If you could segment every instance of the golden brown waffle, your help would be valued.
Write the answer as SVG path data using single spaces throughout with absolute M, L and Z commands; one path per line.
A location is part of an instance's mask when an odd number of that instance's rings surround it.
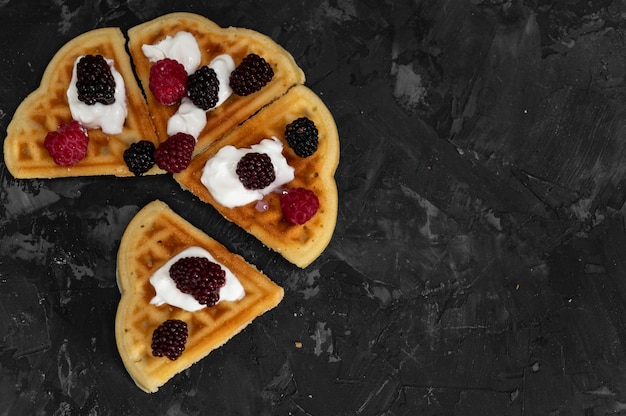
M 337 214 L 337 191 L 334 175 L 338 163 L 340 150 L 337 129 L 332 115 L 318 96 L 306 87 L 301 85 L 292 88 L 283 96 L 266 107 L 235 130 L 194 158 L 188 168 L 174 177 L 183 188 L 190 191 L 204 201 L 214 206 L 224 217 L 240 226 L 291 262 L 300 267 L 305 267 L 318 257 L 328 244 L 334 231 Z M 227 208 L 218 203 L 200 181 L 203 168 L 207 160 L 225 145 L 232 145 L 238 148 L 246 148 L 274 135 L 283 142 L 283 154 L 289 163 L 295 170 L 295 179 L 284 187 L 304 187 L 314 191 L 320 200 L 320 209 L 309 221 L 302 225 L 293 225 L 284 220 L 280 207 L 278 194 L 272 193 L 266 196 L 270 209 L 264 212 L 259 212 L 253 203 L 241 207 Z M 315 123 L 319 133 L 319 146 L 314 154 L 306 158 L 296 156 L 286 142 L 284 135 L 286 125 L 299 117 L 307 117 Z
M 121 296 L 116 317 L 115 331 L 117 345 L 123 362 L 130 375 L 139 387 L 146 392 L 154 392 L 171 378 L 207 355 L 238 333 L 255 318 L 278 304 L 283 296 L 283 289 L 239 256 L 231 253 L 222 245 L 184 220 L 161 201 L 153 201 L 138 212 L 129 224 L 122 238 L 118 252 L 117 275 Z M 158 307 L 149 303 L 155 292 L 149 281 L 151 274 L 181 251 L 190 246 L 199 246 L 210 252 L 215 260 L 230 269 L 243 285 L 246 295 L 242 300 L 231 302 L 221 302 L 214 306 L 193 313 L 165 304 Z M 172 361 L 165 357 L 153 357 L 151 351 L 152 331 L 167 319 L 179 319 L 187 322 L 189 335 L 184 352 L 177 360 Z
M 207 124 L 195 147 L 194 155 L 245 120 L 262 107 L 287 91 L 292 85 L 305 83 L 305 76 L 290 54 L 270 38 L 255 31 L 243 28 L 221 28 L 213 22 L 199 15 L 179 12 L 166 15 L 132 28 L 128 31 L 129 41 L 129 50 L 136 68 L 136 73 L 143 86 L 160 140 L 164 141 L 167 137 L 167 122 L 178 106 L 167 106 L 160 104 L 149 90 L 149 74 L 151 63 L 144 55 L 141 48 L 145 44 L 156 44 L 168 35 L 173 36 L 180 31 L 186 31 L 194 35 L 199 45 L 202 56 L 201 65 L 207 65 L 215 56 L 226 53 L 230 55 L 237 66 L 248 53 L 255 53 L 264 58 L 273 68 L 274 78 L 259 91 L 244 97 L 233 95 L 221 105 L 207 113 Z
M 102 175 L 132 176 L 123 159 L 123 152 L 130 144 L 139 140 L 148 140 L 157 144 L 157 138 L 143 96 L 133 73 L 129 57 L 125 49 L 125 39 L 119 28 L 103 28 L 84 33 L 64 45 L 55 55 L 46 68 L 39 87 L 26 98 L 17 109 L 7 129 L 7 136 L 4 143 L 4 152 L 5 162 L 12 175 L 17 178 L 42 178 Z M 128 102 L 128 115 L 122 133 L 115 135 L 107 135 L 99 129 L 89 129 L 88 156 L 70 168 L 56 164 L 43 145 L 46 134 L 57 129 L 60 124 L 69 123 L 72 119 L 66 96 L 66 92 L 71 80 L 72 70 L 76 57 L 87 54 L 100 54 L 109 59 L 113 59 L 116 69 L 124 78 Z M 153 168 L 148 174 L 163 172 L 157 168 Z

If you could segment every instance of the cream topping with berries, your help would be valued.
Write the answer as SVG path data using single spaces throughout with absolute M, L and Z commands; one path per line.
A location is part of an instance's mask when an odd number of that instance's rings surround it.
M 170 267 L 180 259 L 186 257 L 203 257 L 221 266 L 225 273 L 225 285 L 220 288 L 219 294 L 220 298 L 218 303 L 222 301 L 236 301 L 242 299 L 245 295 L 245 290 L 237 278 L 227 267 L 216 261 L 210 253 L 201 247 L 192 246 L 184 250 L 172 258 L 162 266 L 150 277 L 150 282 L 157 293 L 150 302 L 158 307 L 166 303 L 173 306 L 192 312 L 197 311 L 206 307 L 206 305 L 200 304 L 192 295 L 184 293 L 177 288 L 176 284 L 169 274 Z
M 195 38 L 191 33 L 185 31 L 181 31 L 176 33 L 173 37 L 168 35 L 162 40 L 156 44 L 152 45 L 142 45 L 142 51 L 148 60 L 152 62 L 156 62 L 162 59 L 167 58 L 173 59 L 181 63 L 185 68 L 188 74 L 192 74 L 199 66 L 201 61 L 201 53 L 197 42 Z
M 289 165 L 282 153 L 282 142 L 273 136 L 272 139 L 263 139 L 260 143 L 253 145 L 249 148 L 239 148 L 229 145 L 222 148 L 212 157 L 207 160 L 202 172 L 201 181 L 217 202 L 224 206 L 231 208 L 245 205 L 251 202 L 261 200 L 266 195 L 294 179 L 294 168 Z M 236 172 L 236 168 L 239 161 L 244 155 L 252 152 L 265 153 L 270 157 L 275 171 L 275 180 L 265 188 L 254 190 L 245 188 L 241 182 Z
M 176 113 L 168 120 L 167 129 L 167 134 L 171 136 L 179 132 L 183 132 L 191 135 L 196 139 L 207 123 L 205 110 L 195 106 L 189 98 L 186 97 L 181 100 L 181 103 Z M 207 65 L 215 71 L 219 82 L 218 96 L 218 100 L 214 108 L 222 104 L 232 93 L 229 83 L 229 79 L 230 73 L 235 69 L 235 63 L 231 56 L 227 54 L 221 54 L 216 57 Z
M 72 78 L 66 94 L 73 119 L 79 122 L 84 126 L 91 129 L 100 128 L 105 134 L 118 134 L 122 132 L 124 124 L 128 111 L 127 106 L 125 84 L 122 76 L 115 68 L 113 60 L 104 58 L 109 66 L 115 82 L 115 102 L 111 104 L 103 104 L 98 102 L 91 105 L 86 104 L 78 99 L 77 80 L 77 64 L 83 56 L 79 56 L 75 61 L 72 73 Z

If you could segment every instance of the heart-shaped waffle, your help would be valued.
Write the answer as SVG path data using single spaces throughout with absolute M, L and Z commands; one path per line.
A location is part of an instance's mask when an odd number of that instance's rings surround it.
M 132 28 L 128 32 L 129 40 L 128 44 L 138 78 L 143 86 L 154 123 L 161 141 L 168 137 L 167 130 L 167 122 L 177 109 L 177 106 L 167 106 L 159 103 L 149 88 L 150 68 L 152 64 L 142 50 L 142 45 L 154 45 L 169 36 L 174 36 L 181 31 L 191 33 L 197 41 L 201 54 L 200 66 L 209 64 L 213 58 L 221 54 L 229 54 L 237 66 L 249 54 L 253 53 L 265 59 L 271 66 L 274 74 L 270 82 L 257 92 L 246 96 L 231 95 L 223 104 L 207 112 L 207 123 L 197 141 L 194 154 L 198 153 L 226 133 L 239 125 L 264 106 L 283 94 L 293 85 L 305 83 L 305 76 L 290 54 L 270 38 L 258 32 L 249 29 L 232 27 L 222 28 L 213 22 L 196 14 L 180 12 L 166 15 Z
M 7 136 L 4 142 L 4 155 L 6 166 L 15 178 L 42 178 L 103 175 L 132 176 L 123 159 L 123 154 L 130 144 L 140 140 L 146 140 L 158 145 L 158 140 L 143 96 L 132 69 L 130 59 L 125 48 L 126 41 L 119 28 L 102 28 L 85 33 L 71 40 L 56 53 L 46 68 L 39 87 L 26 98 L 18 107 L 7 129 Z M 68 167 L 56 164 L 44 146 L 44 140 L 48 132 L 56 130 L 59 125 L 69 123 L 72 119 L 66 92 L 70 83 L 74 63 L 77 57 L 100 54 L 107 59 L 113 60 L 116 69 L 124 80 L 128 112 L 121 134 L 106 134 L 100 128 L 89 129 L 89 143 L 86 157 L 75 165 Z M 163 173 L 159 168 L 155 167 L 147 173 Z
M 337 189 L 334 177 L 339 158 L 339 143 L 336 125 L 330 112 L 318 96 L 305 86 L 300 85 L 292 88 L 283 96 L 264 108 L 236 129 L 198 155 L 184 171 L 173 176 L 180 185 L 217 209 L 224 217 L 240 226 L 291 262 L 300 267 L 305 267 L 318 257 L 328 244 L 334 232 L 337 214 Z M 301 187 L 313 191 L 319 200 L 319 209 L 312 218 L 303 224 L 293 224 L 285 220 L 280 204 L 281 192 L 271 192 L 264 197 L 268 210 L 261 211 L 254 202 L 242 206 L 230 208 L 219 203 L 200 180 L 206 162 L 225 146 L 230 145 L 241 149 L 259 143 L 263 138 L 277 138 L 283 145 L 282 153 L 290 166 L 294 168 L 294 179 L 284 185 L 284 189 Z M 308 157 L 297 156 L 286 140 L 285 133 L 288 124 L 301 117 L 306 117 L 314 123 L 318 131 L 318 146 L 316 151 Z
M 243 258 L 228 251 L 225 247 L 179 216 L 164 203 L 158 200 L 150 203 L 140 210 L 127 226 L 120 244 L 117 262 L 117 281 L 122 294 L 116 315 L 115 332 L 118 349 L 125 367 L 137 385 L 146 392 L 154 392 L 175 375 L 189 367 L 232 338 L 260 315 L 277 305 L 283 298 L 283 290 Z M 153 273 L 175 256 L 190 247 L 199 247 L 209 252 L 214 259 L 233 273 L 244 288 L 245 296 L 238 301 L 226 301 L 192 312 L 165 303 L 160 306 L 150 303 L 156 293 L 149 280 Z M 151 344 L 153 331 L 162 323 L 171 319 L 183 320 L 187 325 L 189 334 L 183 353 L 176 360 L 152 355 Z
M 221 28 L 210 20 L 196 14 L 180 12 L 165 15 L 132 28 L 128 32 L 128 47 L 130 57 L 126 51 L 126 41 L 120 29 L 116 28 L 97 29 L 83 34 L 71 40 L 57 52 L 47 67 L 39 87 L 21 103 L 8 127 L 4 147 L 5 163 L 15 178 L 40 178 L 104 175 L 132 176 L 123 158 L 123 153 L 131 144 L 140 140 L 149 140 L 157 146 L 168 138 L 167 127 L 168 119 L 178 110 L 178 105 L 163 105 L 156 100 L 149 87 L 151 61 L 142 52 L 143 45 L 153 45 L 182 31 L 191 33 L 195 38 L 201 53 L 200 65 L 207 65 L 217 55 L 228 54 L 237 65 L 251 52 L 264 58 L 273 70 L 273 77 L 260 91 L 244 96 L 233 94 L 222 104 L 206 113 L 207 122 L 195 147 L 196 154 L 227 132 L 233 129 L 267 104 L 286 92 L 291 86 L 305 82 L 304 74 L 289 53 L 267 36 L 245 28 Z M 47 133 L 72 120 L 66 92 L 70 84 L 75 58 L 89 54 L 99 54 L 113 60 L 125 83 L 128 106 L 128 115 L 121 134 L 106 134 L 99 128 L 89 129 L 88 155 L 71 167 L 56 165 L 43 144 Z M 147 174 L 165 172 L 154 166 Z M 136 80 L 136 76 L 140 80 L 143 92 Z

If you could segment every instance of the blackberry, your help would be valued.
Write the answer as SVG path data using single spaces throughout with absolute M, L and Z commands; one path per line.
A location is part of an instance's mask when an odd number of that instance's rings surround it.
M 255 54 L 248 54 L 231 74 L 229 82 L 234 93 L 241 96 L 246 96 L 259 90 L 269 82 L 273 77 L 274 73 L 270 65 L 261 57 Z
M 130 171 L 136 176 L 140 176 L 151 168 L 155 163 L 154 155 L 155 147 L 153 143 L 145 140 L 140 141 L 132 144 L 123 152 L 123 157 Z
M 112 74 L 111 69 L 102 55 L 86 55 L 80 59 L 77 65 L 77 83 L 78 99 L 88 105 L 92 105 L 97 102 L 107 105 L 115 102 L 115 81 Z
M 180 357 L 185 348 L 185 346 L 188 336 L 188 330 L 186 322 L 175 319 L 171 319 L 164 322 L 155 329 L 152 336 L 152 342 L 151 346 L 152 350 L 152 355 L 158 357 L 166 356 L 173 361 Z
M 175 282 L 177 287 L 180 291 L 191 295 L 201 304 L 209 306 L 215 305 L 219 300 L 219 290 L 225 283 L 225 272 L 221 266 L 203 257 L 186 257 L 180 259 L 171 266 L 169 272 L 170 276 Z
M 187 93 L 189 97 L 196 106 L 206 111 L 214 107 L 218 100 L 219 82 L 215 70 L 205 65 L 200 68 L 190 75 L 187 80 Z
M 236 172 L 244 187 L 251 190 L 263 189 L 272 183 L 276 177 L 274 167 L 270 157 L 265 153 L 251 152 L 246 154 L 238 161 L 236 168 Z
M 285 131 L 285 137 L 288 144 L 297 156 L 304 158 L 310 156 L 317 150 L 318 144 L 318 131 L 313 121 L 312 121 L 306 117 L 301 117 L 288 124 Z

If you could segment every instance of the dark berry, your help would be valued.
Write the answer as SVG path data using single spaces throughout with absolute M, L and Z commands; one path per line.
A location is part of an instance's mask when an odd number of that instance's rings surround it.
M 92 105 L 97 102 L 107 105 L 115 102 L 115 81 L 111 69 L 102 55 L 86 55 L 80 59 L 77 65 L 77 85 L 78 99 L 88 105 Z
M 89 139 L 87 131 L 78 121 L 73 121 L 67 124 L 60 125 L 56 131 L 49 132 L 44 139 L 44 146 L 52 157 L 56 164 L 64 166 L 72 166 L 84 158 L 87 153 Z
M 154 158 L 157 165 L 166 171 L 172 173 L 177 173 L 182 171 L 189 165 L 196 142 L 194 137 L 185 133 L 176 133 L 175 135 L 171 136 L 165 141 L 161 143 L 154 153 Z
M 186 322 L 175 319 L 171 319 L 165 321 L 154 330 L 152 337 L 152 342 L 151 347 L 153 356 L 160 357 L 165 356 L 171 360 L 175 360 L 180 357 L 184 350 L 188 335 L 188 330 Z
M 175 282 L 177 287 L 180 291 L 191 295 L 201 304 L 209 306 L 215 305 L 219 300 L 219 290 L 225 283 L 225 272 L 219 264 L 212 262 L 206 258 L 202 257 L 185 257 L 180 259 L 171 266 L 169 272 L 170 276 Z
M 236 172 L 244 187 L 251 190 L 263 189 L 272 183 L 276 177 L 274 167 L 270 157 L 265 153 L 251 152 L 246 154 L 238 161 L 236 168 Z
M 234 93 L 241 96 L 246 96 L 259 90 L 269 82 L 273 77 L 274 73 L 272 67 L 261 57 L 255 54 L 248 54 L 230 75 L 230 85 Z
M 285 219 L 289 222 L 295 224 L 303 224 L 313 217 L 319 208 L 319 200 L 313 191 L 303 188 L 292 188 L 282 194 L 280 199 L 280 203 Z
M 150 69 L 149 88 L 157 100 L 164 105 L 171 105 L 177 103 L 187 92 L 187 73 L 183 65 L 176 60 L 165 58 L 154 63 Z
M 318 144 L 318 131 L 313 121 L 312 121 L 306 117 L 302 117 L 295 120 L 286 126 L 285 137 L 288 144 L 297 156 L 304 158 L 310 156 L 317 150 Z
M 152 168 L 155 163 L 154 156 L 155 147 L 153 143 L 147 140 L 143 140 L 132 144 L 131 144 L 129 148 L 124 151 L 123 157 L 130 171 L 136 176 L 140 176 L 151 168 Z
M 187 83 L 188 95 L 192 102 L 198 107 L 206 111 L 214 107 L 218 100 L 219 82 L 215 70 L 205 65 L 200 68 L 188 77 Z

